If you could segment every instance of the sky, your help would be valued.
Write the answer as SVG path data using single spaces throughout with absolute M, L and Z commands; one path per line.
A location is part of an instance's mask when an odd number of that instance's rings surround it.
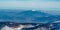
M 0 0 L 0 9 L 22 9 L 20 8 L 24 9 L 22 8 L 28 9 L 26 8 L 31 9 L 47 9 L 45 10 L 52 9 L 58 9 L 59 11 L 60 7 L 60 0 Z

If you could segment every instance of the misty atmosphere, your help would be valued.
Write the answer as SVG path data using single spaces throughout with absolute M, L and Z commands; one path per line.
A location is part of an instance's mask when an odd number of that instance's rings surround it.
M 60 0 L 0 0 L 0 30 L 60 30 Z

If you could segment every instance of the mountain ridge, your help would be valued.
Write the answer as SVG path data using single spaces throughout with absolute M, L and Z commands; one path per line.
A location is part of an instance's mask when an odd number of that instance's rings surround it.
M 39 11 L 38 11 L 26 10 L 28 11 L 24 11 L 20 12 L 22 11 L 18 12 L 17 11 L 15 12 L 11 11 L 9 12 L 5 11 L 7 12 L 2 11 L 4 12 L 0 12 L 0 19 L 3 19 L 3 21 L 14 21 L 17 22 L 15 21 L 20 22 L 23 23 L 21 22 L 28 23 L 35 23 L 33 22 L 37 23 L 38 21 L 38 23 L 43 22 L 49 22 L 55 20 L 56 17 L 53 15 Z

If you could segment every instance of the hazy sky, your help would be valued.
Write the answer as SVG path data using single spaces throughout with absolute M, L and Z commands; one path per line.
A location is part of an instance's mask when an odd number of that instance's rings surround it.
M 33 8 L 38 9 L 48 9 L 46 10 L 51 9 L 56 9 L 60 10 L 60 0 L 0 0 L 0 9 L 22 9 L 20 8 L 28 9 L 26 8 L 31 9 L 35 9 Z

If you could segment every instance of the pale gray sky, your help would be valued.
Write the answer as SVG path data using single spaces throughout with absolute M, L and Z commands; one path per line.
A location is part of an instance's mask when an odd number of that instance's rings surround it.
M 58 9 L 59 8 L 60 10 L 60 2 L 56 0 L 54 1 L 50 0 L 52 1 L 48 0 L 0 0 L 0 9 L 4 9 L 2 8 L 7 9 L 18 9 L 23 8 L 27 8 L 32 9 L 30 8 L 42 9 L 52 9 L 50 8 L 54 9 Z

